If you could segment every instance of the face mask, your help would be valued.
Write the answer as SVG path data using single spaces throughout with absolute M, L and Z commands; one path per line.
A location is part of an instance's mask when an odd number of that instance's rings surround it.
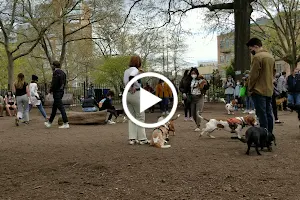
M 256 53 L 253 49 L 251 52 L 252 55 L 255 55 Z
M 194 74 L 190 76 L 193 77 L 191 78 L 196 79 L 197 75 Z

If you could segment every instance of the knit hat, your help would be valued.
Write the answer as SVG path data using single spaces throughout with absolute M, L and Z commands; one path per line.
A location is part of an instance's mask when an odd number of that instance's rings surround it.
M 34 75 L 32 75 L 32 80 L 34 81 L 38 81 L 38 76 Z

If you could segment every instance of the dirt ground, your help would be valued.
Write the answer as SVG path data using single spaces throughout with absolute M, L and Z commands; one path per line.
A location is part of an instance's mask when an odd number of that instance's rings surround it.
M 199 138 L 197 133 L 193 131 L 195 127 L 193 122 L 184 122 L 182 115 L 176 123 L 177 135 L 170 137 L 171 149 L 159 149 L 145 145 L 128 145 L 127 123 L 99 126 L 72 126 L 67 130 L 59 130 L 56 125 L 50 129 L 45 128 L 41 117 L 36 109 L 31 112 L 31 120 L 29 125 L 14 126 L 13 119 L 8 117 L 0 118 L 0 199 L 6 200 L 25 199 L 39 199 L 43 200 L 52 199 L 129 199 L 133 200 L 148 199 L 269 199 L 300 199 L 300 162 L 299 157 L 300 153 L 299 142 L 300 138 L 296 113 L 284 112 L 279 112 L 279 117 L 285 124 L 275 126 L 275 134 L 277 138 L 277 146 L 273 147 L 273 152 L 262 152 L 263 156 L 257 156 L 254 149 L 251 149 L 250 156 L 245 155 L 246 145 L 237 140 L 230 139 L 231 133 L 216 130 L 213 134 L 217 139 L 210 139 L 206 137 Z M 208 118 L 226 116 L 223 105 L 206 104 L 204 116 Z M 151 121 L 157 118 L 158 113 L 147 114 L 147 118 Z M 148 129 L 146 134 L 150 136 L 152 130 Z M 241 112 L 235 115 L 242 116 Z

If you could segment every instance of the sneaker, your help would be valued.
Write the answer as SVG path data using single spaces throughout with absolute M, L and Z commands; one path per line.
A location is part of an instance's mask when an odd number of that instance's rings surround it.
M 132 145 L 134 145 L 135 144 L 135 140 L 129 140 L 129 144 Z
M 191 117 L 188 119 L 191 121 L 193 121 L 193 118 Z
M 19 126 L 19 119 L 17 117 L 15 120 L 15 125 L 18 126 Z
M 193 131 L 198 132 L 202 130 L 199 128 L 197 128 Z
M 128 120 L 127 119 L 124 115 L 123 119 L 123 123 L 124 123 Z
M 250 111 L 246 110 L 242 113 L 246 114 L 249 113 L 249 112 Z
M 162 115 L 165 115 L 167 113 L 163 112 L 162 111 Z
M 147 139 L 145 140 L 140 140 L 139 143 L 140 145 L 147 144 L 149 143 Z
M 275 124 L 280 124 L 284 122 L 278 121 L 280 120 L 275 120 Z
M 169 112 L 169 111 L 167 111 L 166 113 L 168 116 Z
M 68 123 L 64 123 L 63 125 L 58 128 L 64 129 L 68 129 L 69 128 L 69 124 Z
M 188 118 L 186 117 L 185 116 L 184 121 L 188 121 Z
M 251 114 L 255 114 L 255 112 L 256 111 L 252 110 L 248 113 Z
M 109 120 L 108 119 L 107 124 L 113 125 L 111 124 L 115 124 L 117 123 L 111 120 Z
M 51 123 L 48 121 L 43 123 L 45 124 L 44 125 L 48 128 L 52 127 L 51 126 Z

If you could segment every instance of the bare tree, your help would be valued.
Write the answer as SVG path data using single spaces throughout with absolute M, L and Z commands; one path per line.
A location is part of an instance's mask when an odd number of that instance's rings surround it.
M 297 67 L 297 65 L 300 61 L 300 2 L 296 0 L 271 0 L 273 1 L 258 0 L 256 3 L 256 10 L 261 13 L 268 18 L 267 24 L 262 25 L 256 24 L 258 28 L 253 29 L 253 33 L 264 39 L 268 46 L 272 52 L 279 60 L 283 60 L 289 64 L 292 70 Z
M 43 20 L 36 15 L 36 11 L 30 0 L 13 0 L 11 1 L 1 1 L 0 8 L 0 31 L 1 29 L 0 38 L 0 44 L 4 47 L 6 54 L 8 62 L 7 68 L 8 70 L 8 88 L 11 89 L 13 84 L 14 76 L 14 62 L 18 59 L 27 55 L 31 53 L 38 44 L 47 30 L 54 24 L 59 21 L 61 17 L 68 13 L 61 13 L 57 17 L 47 21 Z M 34 30 L 31 25 L 33 20 L 38 26 L 38 28 Z M 40 1 L 41 4 L 44 1 Z
M 156 2 L 156 4 L 153 4 L 153 1 L 148 0 L 136 0 L 132 2 L 132 6 L 139 6 L 139 12 L 143 12 L 149 16 L 150 18 L 157 19 L 156 21 L 160 22 L 157 26 L 152 28 L 159 28 L 164 26 L 175 20 L 174 24 L 179 24 L 187 12 L 194 9 L 202 8 L 206 8 L 210 11 L 216 13 L 225 10 L 229 10 L 233 11 L 234 15 L 235 23 L 235 56 L 236 70 L 244 72 L 250 65 L 250 54 L 248 49 L 245 45 L 250 38 L 250 17 L 253 10 L 251 4 L 255 0 L 238 0 L 226 1 L 228 0 L 221 1 L 213 0 L 209 1 L 177 0 L 171 0 L 165 1 L 161 0 Z

